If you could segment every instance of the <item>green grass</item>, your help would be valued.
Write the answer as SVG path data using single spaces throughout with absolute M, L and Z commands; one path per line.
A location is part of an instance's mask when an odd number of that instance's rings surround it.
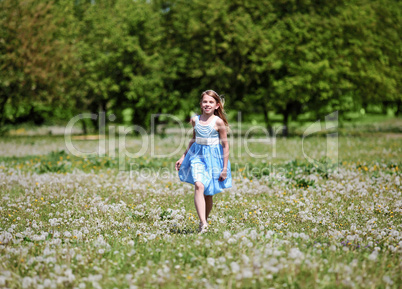
M 401 170 L 401 138 L 373 137 L 339 137 L 338 161 L 325 157 L 326 138 L 312 137 L 305 140 L 303 151 L 317 162 L 311 164 L 303 155 L 300 138 L 277 139 L 275 147 L 266 143 L 255 143 L 246 148 L 244 143 L 234 139 L 230 154 L 234 186 L 215 196 L 210 219 L 210 230 L 205 234 L 197 234 L 198 218 L 193 201 L 193 186 L 180 182 L 172 167 L 185 148 L 170 156 L 162 158 L 153 158 L 149 149 L 143 157 L 135 159 L 126 158 L 124 170 L 119 172 L 119 160 L 109 152 L 104 157 L 82 158 L 71 155 L 64 147 L 63 138 L 53 137 L 0 139 L 2 148 L 0 160 L 0 272 L 1 286 L 12 288 L 35 288 L 49 282 L 60 288 L 110 288 L 228 288 L 399 288 L 401 284 L 400 258 L 402 253 Z M 170 137 L 157 139 L 156 152 L 173 152 L 181 142 Z M 141 146 L 138 138 L 127 138 L 129 151 L 138 151 Z M 96 142 L 85 141 L 76 144 L 91 151 Z M 141 175 L 150 172 L 156 174 L 161 167 L 166 169 L 166 175 Z M 137 171 L 131 175 L 129 162 L 135 162 Z M 252 157 L 250 153 L 268 155 L 264 158 Z

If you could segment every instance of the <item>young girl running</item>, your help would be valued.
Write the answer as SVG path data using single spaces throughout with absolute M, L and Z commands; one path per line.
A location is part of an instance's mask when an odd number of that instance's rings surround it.
M 228 159 L 229 155 L 229 145 L 227 139 L 227 131 L 228 123 L 225 114 L 221 98 L 214 90 L 207 90 L 201 94 L 201 98 L 200 105 L 202 114 L 196 116 L 191 119 L 191 123 L 193 127 L 193 136 L 189 143 L 188 147 L 181 158 L 176 163 L 176 167 L 181 181 L 190 183 L 195 185 L 194 203 L 200 220 L 199 232 L 203 233 L 207 231 L 208 223 L 208 217 L 213 205 L 213 196 L 218 193 L 222 192 L 223 189 L 232 187 L 232 180 L 230 162 Z

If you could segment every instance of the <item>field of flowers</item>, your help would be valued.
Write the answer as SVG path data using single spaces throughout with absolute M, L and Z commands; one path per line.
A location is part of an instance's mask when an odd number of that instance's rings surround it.
M 184 150 L 184 146 L 172 155 L 159 158 L 153 157 L 150 149 L 137 159 L 125 158 L 125 170 L 119 170 L 119 159 L 110 155 L 84 158 L 72 155 L 66 148 L 63 137 L 0 138 L 0 288 L 301 288 L 402 288 L 402 192 L 401 175 L 402 137 L 370 137 L 339 137 L 338 161 L 328 161 L 325 170 L 305 159 L 299 138 L 277 139 L 275 143 L 254 143 L 245 147 L 244 143 L 236 139 L 231 145 L 231 159 L 234 187 L 214 196 L 214 206 L 209 219 L 210 229 L 206 234 L 197 234 L 198 220 L 193 201 L 193 186 L 180 182 L 173 168 L 175 162 Z M 311 138 L 304 143 L 304 153 L 313 159 L 324 161 L 326 138 Z M 173 137 L 156 139 L 154 153 L 173 152 L 180 145 Z M 96 140 L 75 141 L 75 147 L 87 152 L 96 150 Z M 129 138 L 126 145 L 131 152 L 137 152 L 141 146 L 141 139 Z M 255 157 L 267 152 L 267 157 Z

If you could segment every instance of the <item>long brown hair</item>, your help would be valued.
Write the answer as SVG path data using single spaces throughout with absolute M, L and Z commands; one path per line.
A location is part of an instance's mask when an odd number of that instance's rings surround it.
M 226 127 L 229 128 L 229 126 L 224 109 L 224 104 L 222 101 L 221 96 L 220 96 L 213 90 L 205 90 L 201 95 L 200 103 L 201 102 L 205 94 L 206 95 L 213 97 L 219 106 L 214 112 L 214 115 L 216 115 L 221 118 L 224 122 Z

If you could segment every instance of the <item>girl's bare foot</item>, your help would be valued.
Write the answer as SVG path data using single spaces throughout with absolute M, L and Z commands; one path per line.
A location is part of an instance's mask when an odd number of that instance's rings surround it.
M 201 234 L 207 232 L 208 230 L 208 225 L 209 227 L 208 223 L 202 224 L 201 222 L 200 225 L 200 229 L 199 231 Z

